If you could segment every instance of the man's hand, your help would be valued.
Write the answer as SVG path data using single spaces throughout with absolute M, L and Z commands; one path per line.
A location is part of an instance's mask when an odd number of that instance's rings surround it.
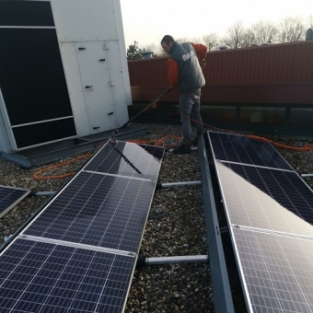
M 206 61 L 207 60 L 203 59 L 200 61 L 200 65 L 202 69 L 204 69 L 206 65 Z

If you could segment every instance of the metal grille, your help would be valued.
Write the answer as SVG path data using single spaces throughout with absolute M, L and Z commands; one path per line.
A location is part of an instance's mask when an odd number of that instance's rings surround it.
M 30 146 L 37 144 L 53 141 L 74 136 L 76 135 L 76 131 L 73 117 L 68 119 L 64 119 L 43 123 L 14 128 L 13 131 L 16 142 L 18 148 Z
M 54 26 L 54 23 L 51 8 L 50 2 L 46 1 L 0 1 L 0 25 L 5 26 Z
M 72 116 L 72 111 L 64 74 L 56 33 L 54 29 L 0 29 L 0 78 L 1 88 L 11 124 L 16 125 L 68 116 Z

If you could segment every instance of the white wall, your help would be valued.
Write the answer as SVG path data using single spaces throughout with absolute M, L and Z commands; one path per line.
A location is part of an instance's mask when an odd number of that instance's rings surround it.
M 82 136 L 119 127 L 128 121 L 127 105 L 132 104 L 131 93 L 124 37 L 120 4 L 119 0 L 51 0 L 52 7 L 63 63 L 78 135 Z M 85 84 L 98 85 L 92 92 L 85 90 Z M 83 55 L 90 61 L 90 68 L 96 74 L 92 77 Z M 77 52 L 78 44 L 86 46 L 86 50 Z M 115 111 L 113 116 L 104 115 L 99 117 L 103 112 Z M 101 58 L 106 59 L 105 63 L 94 63 Z M 98 129 L 94 130 L 95 125 L 99 125 L 99 119 L 103 122 Z M 94 44 L 99 44 L 100 50 L 94 50 Z M 85 112 L 88 116 L 88 120 L 84 117 Z M 108 47 L 101 50 L 102 45 Z M 100 83 L 94 79 L 101 79 Z M 108 89 L 108 84 L 112 86 Z M 101 105 L 105 107 L 101 110 Z

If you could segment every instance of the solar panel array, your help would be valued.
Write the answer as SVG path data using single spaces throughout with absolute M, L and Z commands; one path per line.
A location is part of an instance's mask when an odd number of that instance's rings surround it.
M 105 312 L 112 313 L 123 312 L 125 305 L 143 234 L 157 181 L 157 178 L 164 152 L 163 148 L 120 142 L 113 146 L 109 141 L 88 163 L 42 210 L 37 216 L 0 255 L 0 298 L 1 312 Z
M 278 152 L 268 143 L 255 140 L 244 136 L 214 132 L 208 132 L 208 134 L 227 219 L 229 224 L 235 253 L 249 312 L 267 313 L 272 312 L 313 312 L 313 283 L 311 279 L 313 271 L 313 192 L 296 172 L 292 169 Z
M 27 196 L 30 192 L 30 190 L 13 187 L 4 186 L 0 186 L 0 217 L 4 215 L 5 214 L 17 204 Z

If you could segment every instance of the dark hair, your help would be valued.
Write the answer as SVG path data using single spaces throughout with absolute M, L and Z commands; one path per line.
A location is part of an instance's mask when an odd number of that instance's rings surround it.
M 164 43 L 168 45 L 171 41 L 172 42 L 174 43 L 174 39 L 173 37 L 169 35 L 165 35 L 161 41 L 161 45 Z

